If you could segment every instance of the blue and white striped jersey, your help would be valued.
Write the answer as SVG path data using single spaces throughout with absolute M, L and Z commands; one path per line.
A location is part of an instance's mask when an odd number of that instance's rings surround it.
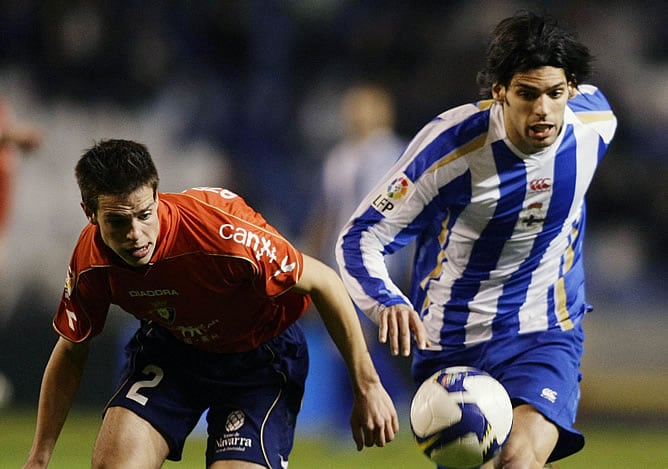
M 585 300 L 582 248 L 585 222 L 585 194 L 597 167 L 614 135 L 617 122 L 606 99 L 598 89 L 589 85 L 580 85 L 576 96 L 568 101 L 562 132 L 554 144 L 538 153 L 527 155 L 520 153 L 506 138 L 502 105 L 490 100 L 451 109 L 427 124 L 414 138 L 398 162 L 360 205 L 342 232 L 337 244 L 337 258 L 345 284 L 357 306 L 376 322 L 381 308 L 400 303 L 410 304 L 421 315 L 431 343 L 452 346 L 475 344 L 499 336 L 559 328 L 567 331 L 580 321 L 589 307 Z M 410 295 L 404 295 L 389 278 L 382 256 L 405 246 L 414 238 L 417 244 Z

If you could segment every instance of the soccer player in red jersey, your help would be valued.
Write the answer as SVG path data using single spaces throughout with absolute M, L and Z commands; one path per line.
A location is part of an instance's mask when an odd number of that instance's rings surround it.
M 370 357 L 354 307 L 338 275 L 322 263 L 298 251 L 239 196 L 221 188 L 194 188 L 178 194 L 158 193 L 159 176 L 146 146 L 128 140 L 105 140 L 86 151 L 75 167 L 84 211 L 90 223 L 83 229 L 70 261 L 66 284 L 53 324 L 60 337 L 47 364 L 42 383 L 35 436 L 26 467 L 46 467 L 80 383 L 91 339 L 102 332 L 110 304 L 117 305 L 141 321 L 137 332 L 127 345 L 124 375 L 107 405 L 93 453 L 93 466 L 159 468 L 166 459 L 179 460 L 185 439 L 206 411 L 208 424 L 207 467 L 216 468 L 286 467 L 308 368 L 307 344 L 298 321 L 312 299 L 346 363 L 354 392 L 351 427 L 358 450 L 366 446 L 385 446 L 399 429 L 394 404 L 382 385 Z

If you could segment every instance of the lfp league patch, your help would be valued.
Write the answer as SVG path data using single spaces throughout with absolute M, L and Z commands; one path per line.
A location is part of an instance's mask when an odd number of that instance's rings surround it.
M 381 187 L 380 191 L 372 200 L 372 206 L 379 212 L 385 216 L 399 208 L 404 203 L 407 198 L 406 196 L 413 190 L 413 183 L 402 171 L 394 176 L 388 185 Z

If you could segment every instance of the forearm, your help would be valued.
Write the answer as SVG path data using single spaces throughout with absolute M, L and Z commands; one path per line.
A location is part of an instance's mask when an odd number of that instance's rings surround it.
M 359 451 L 365 446 L 383 446 L 393 439 L 399 427 L 397 414 L 391 399 L 382 385 L 369 353 L 358 316 L 341 280 L 333 270 L 315 259 L 304 255 L 304 272 L 295 288 L 299 291 L 310 294 L 321 316 L 330 335 L 345 361 L 352 384 L 354 399 L 351 417 L 351 430 Z
M 317 289 L 311 292 L 312 299 L 332 339 L 346 364 L 353 387 L 355 392 L 363 392 L 368 385 L 380 383 L 380 379 L 372 362 L 357 313 L 343 285 L 335 273 L 331 270 L 331 275 L 325 275 L 327 288 Z
M 79 345 L 75 346 L 60 338 L 52 353 L 45 370 L 41 386 L 36 427 L 33 442 L 28 461 L 27 467 L 46 467 L 79 387 L 88 351 L 88 345 Z
M 401 303 L 410 304 L 409 300 L 391 278 L 383 254 L 383 245 L 374 238 L 370 236 L 371 241 L 366 239 L 363 246 L 352 242 L 344 246 L 340 239 L 337 247 L 336 254 L 341 274 L 341 278 L 347 290 L 355 303 L 374 323 L 378 324 L 380 311 L 388 306 Z

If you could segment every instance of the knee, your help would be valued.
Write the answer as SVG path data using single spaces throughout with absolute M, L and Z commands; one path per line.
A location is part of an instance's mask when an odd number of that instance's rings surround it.
M 157 469 L 162 467 L 166 457 L 162 455 L 159 451 L 153 451 L 147 448 L 143 450 L 134 449 L 134 450 L 102 448 L 98 446 L 93 451 L 91 469 L 123 469 L 132 467 L 141 468 L 153 468 Z
M 125 468 L 131 467 L 152 468 L 161 468 L 169 452 L 169 447 L 165 439 L 152 425 L 129 410 L 119 407 L 112 407 L 106 413 L 93 450 L 92 467 L 96 469 Z
M 515 438 L 508 441 L 495 461 L 494 469 L 542 469 L 545 463 L 543 456 L 538 454 L 528 440 L 523 442 L 521 438 Z
M 513 415 L 514 421 L 510 436 L 500 454 L 495 461 L 495 469 L 542 469 L 557 443 L 559 436 L 558 428 L 530 405 L 520 405 L 514 409 Z
M 98 452 L 94 452 L 91 465 L 91 469 L 107 469 L 115 467 L 115 463 L 112 459 L 107 456 L 103 455 Z

